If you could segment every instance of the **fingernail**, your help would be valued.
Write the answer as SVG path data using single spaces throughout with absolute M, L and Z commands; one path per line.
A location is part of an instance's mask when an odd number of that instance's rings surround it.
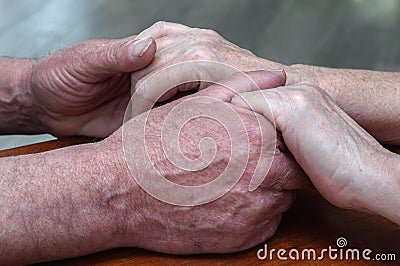
M 272 72 L 280 73 L 284 72 L 284 69 L 280 68 L 278 69 L 274 69 L 268 71 Z
M 145 54 L 146 52 L 152 43 L 153 42 L 153 38 L 151 37 L 146 37 L 148 38 L 140 39 L 136 40 L 130 49 L 130 52 L 133 57 L 139 57 L 143 56 L 144 52 Z

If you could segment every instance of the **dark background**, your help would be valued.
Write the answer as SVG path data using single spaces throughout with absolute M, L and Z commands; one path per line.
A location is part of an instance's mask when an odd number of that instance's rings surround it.
M 163 20 L 183 23 L 194 27 L 211 28 L 217 31 L 224 37 L 240 46 L 251 50 L 259 56 L 287 64 L 301 63 L 346 68 L 357 68 L 396 71 L 400 71 L 400 0 L 253 0 L 249 1 L 231 0 L 116 0 L 112 1 L 102 0 L 0 0 L 0 56 L 25 57 L 41 57 L 51 52 L 84 40 L 96 38 L 119 38 L 138 33 L 158 20 Z M 0 137 L 0 148 L 24 144 L 15 137 Z

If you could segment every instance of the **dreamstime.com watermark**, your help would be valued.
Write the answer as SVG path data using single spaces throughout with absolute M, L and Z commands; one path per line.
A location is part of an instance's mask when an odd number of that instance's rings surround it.
M 273 248 L 269 249 L 266 243 L 263 248 L 260 248 L 257 252 L 257 258 L 261 260 L 284 260 L 282 261 L 291 260 L 295 261 L 298 260 L 308 260 L 312 261 L 328 259 L 333 260 L 360 261 L 358 260 L 373 261 L 396 261 L 397 258 L 395 253 L 376 253 L 372 250 L 368 248 L 363 249 L 353 248 L 346 248 L 347 244 L 347 239 L 343 237 L 339 237 L 336 242 L 336 246 L 329 246 L 321 250 L 317 250 L 312 248 L 300 249 L 293 248 L 288 250 L 283 248 L 277 249 Z

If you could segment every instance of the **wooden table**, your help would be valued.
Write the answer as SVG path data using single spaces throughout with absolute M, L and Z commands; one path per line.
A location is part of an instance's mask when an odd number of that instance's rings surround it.
M 373 252 L 371 257 L 378 253 L 391 253 L 396 255 L 396 262 L 374 262 L 362 260 L 358 261 L 340 260 L 330 260 L 327 253 L 323 261 L 313 261 L 303 260 L 295 261 L 291 260 L 283 261 L 278 259 L 275 252 L 274 259 L 258 260 L 257 252 L 264 244 L 239 253 L 220 255 L 212 255 L 176 256 L 157 253 L 134 248 L 121 248 L 102 252 L 82 257 L 43 264 L 44 265 L 139 265 L 143 264 L 182 265 L 207 265 L 211 264 L 222 265 L 308 265 L 312 264 L 325 265 L 346 265 L 350 264 L 361 265 L 371 265 L 375 264 L 384 265 L 400 265 L 400 227 L 380 217 L 353 211 L 341 210 L 330 205 L 315 192 L 311 191 L 300 191 L 293 207 L 284 215 L 280 226 L 274 237 L 267 242 L 269 251 L 273 248 L 277 250 L 282 248 L 287 250 L 286 257 L 290 249 L 295 248 L 299 250 L 300 254 L 303 249 L 314 249 L 318 252 L 330 246 L 337 249 L 336 242 L 339 237 L 346 237 L 347 248 L 356 248 L 361 251 L 369 247 Z M 93 139 L 81 138 L 67 138 L 3 151 L 0 151 L 0 157 L 40 152 L 93 141 Z M 392 149 L 399 153 L 400 149 Z

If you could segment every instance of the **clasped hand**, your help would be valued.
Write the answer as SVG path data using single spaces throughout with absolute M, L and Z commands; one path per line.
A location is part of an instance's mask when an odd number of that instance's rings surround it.
M 135 174 L 144 175 L 138 167 L 134 174 L 121 159 L 111 166 L 107 163 L 110 172 L 124 173 L 118 177 L 129 189 L 119 186 L 113 193 L 118 196 L 118 207 L 110 205 L 118 224 L 119 245 L 131 245 L 171 253 L 230 252 L 241 250 L 263 241 L 274 233 L 281 217 L 281 213 L 289 207 L 294 198 L 293 191 L 302 187 L 304 183 L 304 172 L 322 195 L 331 203 L 342 208 L 350 208 L 379 214 L 395 222 L 400 223 L 399 211 L 392 211 L 390 206 L 399 206 L 400 199 L 392 183 L 399 185 L 396 176 L 399 171 L 396 156 L 383 148 L 373 137 L 344 112 L 326 92 L 319 88 L 316 75 L 305 72 L 275 71 L 286 66 L 260 58 L 250 52 L 230 43 L 213 31 L 191 28 L 177 24 L 161 22 L 154 25 L 139 35 L 120 40 L 98 40 L 82 43 L 36 61 L 32 68 L 30 91 L 34 100 L 40 123 L 46 131 L 58 136 L 81 135 L 100 137 L 110 136 L 99 143 L 100 149 L 110 156 L 109 161 L 113 161 L 116 154 L 123 157 L 121 127 L 124 113 L 132 92 L 155 101 L 168 77 L 159 76 L 156 85 L 150 88 L 142 86 L 146 79 L 160 69 L 176 63 L 197 60 L 208 60 L 222 62 L 243 71 L 260 87 L 261 91 L 252 91 L 252 86 L 234 76 L 224 81 L 237 86 L 240 94 L 235 95 L 217 85 L 195 82 L 175 87 L 166 93 L 160 100 L 166 100 L 180 91 L 196 89 L 201 91 L 194 95 L 206 95 L 234 105 L 248 125 L 247 132 L 254 137 L 252 145 L 257 146 L 261 138 L 253 127 L 249 110 L 260 114 L 265 128 L 275 124 L 279 139 L 272 167 L 263 184 L 254 192 L 247 191 L 248 177 L 254 169 L 250 167 L 243 178 L 234 189 L 212 203 L 191 208 L 175 207 L 153 199 L 138 188 L 131 177 Z M 151 120 L 156 131 L 170 107 L 179 104 L 178 100 L 155 110 Z M 215 124 L 199 120 L 190 130 L 193 138 L 207 132 L 213 132 Z M 185 174 L 168 170 L 163 159 L 155 153 L 156 164 L 164 165 L 165 175 L 185 180 Z M 140 116 L 123 126 L 133 132 L 131 145 L 135 145 L 134 131 L 143 120 Z M 137 237 L 137 216 L 129 207 L 134 205 L 145 225 L 142 236 Z M 210 167 L 218 168 L 230 155 L 223 153 Z M 214 134 L 223 148 L 229 147 L 229 143 L 218 135 L 223 131 L 214 130 Z M 207 180 L 207 171 L 203 170 L 198 173 L 199 180 Z M 206 73 L 202 69 L 195 73 L 200 81 Z M 188 149 L 191 140 L 185 139 L 182 145 Z M 217 80 L 224 77 L 217 72 L 212 73 Z M 163 228 L 162 238 L 156 228 Z M 256 161 L 252 154 L 249 162 Z M 270 72 L 257 69 L 276 70 Z M 116 151 L 113 155 L 106 150 Z M 189 75 L 184 72 L 175 75 Z M 141 164 L 138 157 L 137 166 Z

